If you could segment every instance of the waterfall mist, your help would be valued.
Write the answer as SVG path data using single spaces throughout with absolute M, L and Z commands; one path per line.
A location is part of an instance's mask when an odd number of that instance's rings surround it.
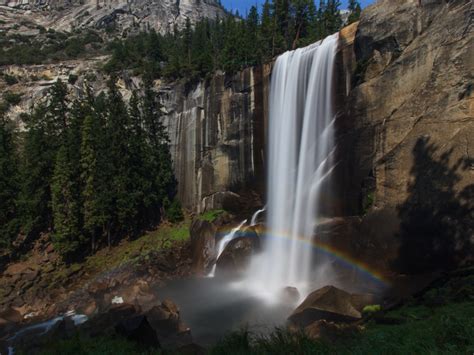
M 334 156 L 334 127 L 335 115 L 333 107 L 333 69 L 338 40 L 338 33 L 315 44 L 283 54 L 276 61 L 271 81 L 268 159 L 268 177 L 267 232 L 263 253 L 252 260 L 245 283 L 247 287 L 254 288 L 256 292 L 274 298 L 284 287 L 293 286 L 304 292 L 311 278 L 312 252 L 311 242 L 315 223 L 321 215 L 320 205 L 321 189 L 325 180 L 329 178 L 335 165 Z

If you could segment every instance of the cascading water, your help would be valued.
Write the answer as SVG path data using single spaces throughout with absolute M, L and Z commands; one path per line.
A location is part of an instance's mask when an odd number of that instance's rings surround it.
M 242 221 L 238 226 L 233 229 L 220 240 L 217 245 L 217 254 L 216 261 L 217 261 L 225 249 L 229 242 L 231 242 L 234 238 L 236 234 L 247 222 L 247 220 Z M 217 265 L 218 264 L 214 264 L 212 269 L 210 273 L 209 272 L 208 277 L 214 277 Z
M 332 88 L 334 60 L 338 41 L 338 33 L 316 44 L 283 54 L 277 59 L 272 75 L 270 99 L 268 189 L 267 220 L 267 234 L 263 253 L 252 261 L 245 281 L 246 287 L 254 287 L 256 292 L 272 297 L 285 287 L 294 286 L 304 290 L 311 276 L 312 250 L 310 243 L 315 224 L 320 214 L 320 199 L 322 182 L 328 178 L 334 167 L 334 117 Z
M 256 211 L 252 217 L 250 225 L 252 227 L 257 225 L 257 221 L 260 214 L 266 211 L 266 206 L 261 209 Z

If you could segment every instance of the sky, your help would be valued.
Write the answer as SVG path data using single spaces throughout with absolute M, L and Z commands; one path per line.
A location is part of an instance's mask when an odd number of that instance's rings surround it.
M 263 4 L 264 0 L 220 0 L 226 9 L 233 10 L 238 10 L 240 14 L 245 14 L 247 9 L 248 9 L 253 5 L 258 5 L 259 7 Z M 364 7 L 374 2 L 374 0 L 359 0 L 362 6 Z M 347 0 L 342 0 L 341 2 L 342 4 L 341 9 L 347 8 Z

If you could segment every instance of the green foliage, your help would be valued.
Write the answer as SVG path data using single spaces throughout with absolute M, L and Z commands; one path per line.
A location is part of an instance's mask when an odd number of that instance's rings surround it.
M 170 203 L 168 199 L 166 198 L 164 202 L 164 207 L 166 215 L 167 220 L 172 223 L 176 223 L 180 222 L 184 220 L 184 215 L 182 209 L 181 204 L 179 200 L 175 199 Z
M 40 35 L 35 37 L 26 36 L 17 34 L 8 34 L 8 32 L 0 34 L 0 65 L 7 65 L 16 64 L 20 65 L 27 64 L 37 64 L 53 62 L 103 53 L 101 48 L 98 44 L 102 42 L 102 39 L 98 33 L 92 30 L 86 30 L 81 32 L 69 33 L 57 32 L 51 29 L 47 31 L 40 29 Z
M 77 82 L 78 78 L 78 76 L 74 74 L 70 74 L 68 78 L 68 83 L 72 85 L 73 85 Z
M 471 353 L 474 349 L 474 303 L 467 303 L 453 304 L 436 309 L 427 318 L 409 318 L 401 325 L 381 325 L 369 324 L 365 330 L 359 334 L 350 335 L 340 338 L 336 342 L 329 343 L 309 339 L 303 334 L 292 334 L 279 330 L 268 336 L 251 336 L 246 331 L 231 334 L 210 351 L 210 354 L 306 354 L 398 354 L 457 353 Z M 411 307 L 409 305 L 404 312 L 410 312 Z
M 18 80 L 14 75 L 6 74 L 7 73 L 3 74 L 3 78 L 8 86 L 9 84 L 10 86 L 15 84 L 18 83 Z
M 217 210 L 212 210 L 204 212 L 204 213 L 197 217 L 199 218 L 199 219 L 204 221 L 213 222 L 220 216 L 225 213 L 225 211 L 221 209 L 215 209 Z
M 9 91 L 5 91 L 3 94 L 3 99 L 8 105 L 12 105 L 13 106 L 19 104 L 21 101 L 22 95 L 20 94 Z
M 382 309 L 380 305 L 369 305 L 364 307 L 362 313 L 366 315 L 371 315 L 381 311 L 381 309 Z
M 205 19 L 196 23 L 193 28 L 189 20 L 182 30 L 175 29 L 171 34 L 159 35 L 154 32 L 137 34 L 122 40 L 116 40 L 108 47 L 112 52 L 112 57 L 104 67 L 105 71 L 110 73 L 130 69 L 137 74 L 143 74 L 148 77 L 155 78 L 162 76 L 169 79 L 177 79 L 184 78 L 190 81 L 205 77 L 219 69 L 231 74 L 246 67 L 260 64 L 287 50 L 307 45 L 339 30 L 343 23 L 339 13 L 340 2 L 335 0 L 321 1 L 318 11 L 313 0 L 267 0 L 263 5 L 261 17 L 256 6 L 250 8 L 247 18 L 241 19 L 231 14 L 214 21 Z
M 355 22 L 359 20 L 361 13 L 361 6 L 358 0 L 349 0 L 349 4 L 348 9 L 350 12 L 349 18 L 348 19 L 348 23 L 350 24 Z
M 374 192 L 370 192 L 365 195 L 363 200 L 362 203 L 362 214 L 365 215 L 368 213 L 373 206 L 375 202 L 375 194 Z
M 11 244 L 18 232 L 17 208 L 16 203 L 19 188 L 18 184 L 18 180 L 17 160 L 15 146 L 15 132 L 9 121 L 0 113 L 0 255 L 11 250 Z
M 7 166 L 1 185 L 4 189 L 0 214 L 2 227 L 10 229 L 8 234 L 2 229 L 6 237 L 2 247 L 7 247 L 21 224 L 21 231 L 26 237 L 24 247 L 29 247 L 41 232 L 52 231 L 52 239 L 56 250 L 67 259 L 86 254 L 89 250 L 94 252 L 105 243 L 109 246 L 125 237 L 134 238 L 143 230 L 157 225 L 165 215 L 171 221 L 182 221 L 183 215 L 178 201 L 174 200 L 177 183 L 173 172 L 168 137 L 162 122 L 161 107 L 149 81 L 146 85 L 143 96 L 135 93 L 127 107 L 115 83 L 111 78 L 107 94 L 94 95 L 91 89 L 86 87 L 86 95 L 82 100 L 69 101 L 67 85 L 59 81 L 52 86 L 46 102 L 35 107 L 23 120 L 27 128 L 21 150 L 13 145 L 10 131 L 2 124 L 2 139 L 5 143 L 0 155 L 1 162 Z M 17 160 L 21 160 L 19 176 L 15 172 Z M 21 152 L 21 159 L 16 158 L 17 152 Z

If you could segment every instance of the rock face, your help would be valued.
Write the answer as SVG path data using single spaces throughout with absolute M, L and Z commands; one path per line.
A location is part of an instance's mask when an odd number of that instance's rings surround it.
M 228 76 L 223 73 L 218 73 L 208 80 L 190 88 L 182 84 L 160 87 L 162 98 L 167 114 L 166 122 L 169 130 L 176 174 L 179 184 L 179 197 L 184 206 L 201 212 L 206 209 L 220 208 L 225 207 L 225 201 L 232 203 L 230 196 L 220 196 L 229 190 L 236 192 L 251 189 L 263 192 L 264 176 L 264 138 L 270 66 L 247 69 L 233 76 Z
M 373 240 L 378 240 L 391 249 L 384 254 L 389 268 L 404 272 L 421 272 L 450 267 L 472 258 L 474 238 L 473 216 L 474 164 L 472 153 L 474 149 L 474 76 L 474 40 L 472 24 L 472 2 L 467 0 L 449 1 L 426 1 L 421 8 L 412 0 L 384 0 L 364 10 L 359 24 L 343 31 L 338 69 L 338 97 L 340 112 L 337 141 L 340 148 L 340 164 L 336 183 L 340 190 L 336 199 L 341 202 L 336 215 L 367 215 L 362 219 L 373 237 L 368 238 L 362 234 L 354 234 L 347 239 L 365 238 L 368 245 Z
M 199 274 L 204 274 L 208 272 L 212 264 L 216 258 L 216 253 L 215 236 L 217 231 L 214 225 L 207 221 L 196 219 L 192 224 L 190 228 L 192 257 L 192 269 Z
M 33 19 L 40 25 L 58 30 L 70 31 L 74 29 L 86 27 L 101 28 L 112 26 L 124 33 L 131 31 L 154 29 L 162 33 L 172 31 L 174 27 L 183 28 L 188 18 L 192 24 L 203 18 L 213 18 L 225 16 L 225 12 L 221 5 L 216 0 L 162 0 L 158 1 L 140 0 L 129 1 L 91 0 L 84 1 L 80 0 L 67 1 L 57 0 L 1 0 L 0 5 L 6 6 L 1 11 L 12 17 L 24 14 L 29 19 Z

